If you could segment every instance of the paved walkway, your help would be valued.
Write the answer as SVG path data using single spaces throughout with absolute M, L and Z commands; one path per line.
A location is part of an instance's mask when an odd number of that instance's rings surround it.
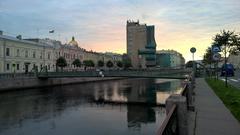
M 225 106 L 222 101 L 218 98 L 214 92 L 208 85 L 203 78 L 198 78 L 200 79 L 196 79 L 196 83 L 195 94 L 196 92 L 195 100 L 196 112 L 197 110 L 196 119 L 196 127 L 195 134 L 198 135 L 240 135 L 240 124 L 234 117 L 231 113 Z

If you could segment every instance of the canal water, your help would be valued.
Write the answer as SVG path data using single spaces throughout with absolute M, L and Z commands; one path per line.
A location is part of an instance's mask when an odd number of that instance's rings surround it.
M 155 134 L 163 121 L 165 117 L 165 108 L 158 106 L 153 106 L 153 104 L 164 104 L 167 97 L 173 93 L 179 93 L 182 89 L 181 84 L 182 80 L 154 79 L 138 78 L 140 79 L 130 79 L 106 81 L 72 85 L 61 86 L 37 89 L 17 91 L 4 93 L 0 93 L 0 135 L 136 135 Z M 135 103 L 133 104 L 124 104 L 126 103 Z

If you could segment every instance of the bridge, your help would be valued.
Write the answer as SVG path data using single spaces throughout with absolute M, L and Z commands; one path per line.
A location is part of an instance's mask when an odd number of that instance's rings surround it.
M 93 70 L 81 71 L 77 71 L 59 72 L 41 72 L 37 74 L 38 79 L 57 78 L 61 78 L 80 77 L 119 77 L 138 78 L 166 78 L 179 79 L 183 79 L 187 78 L 191 71 L 186 69 L 166 69 L 158 70 L 154 69 L 156 70 L 113 70 L 97 71 Z

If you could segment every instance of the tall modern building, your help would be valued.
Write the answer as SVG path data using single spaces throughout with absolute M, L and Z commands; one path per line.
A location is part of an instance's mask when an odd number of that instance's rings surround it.
M 131 60 L 133 68 L 143 68 L 154 67 L 156 64 L 156 44 L 154 34 L 154 26 L 148 26 L 145 24 L 139 24 L 139 21 L 136 22 L 128 20 L 126 30 L 127 28 L 127 54 L 128 56 Z

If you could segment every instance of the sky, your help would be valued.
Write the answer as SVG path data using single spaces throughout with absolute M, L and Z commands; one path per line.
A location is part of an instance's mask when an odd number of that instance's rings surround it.
M 130 19 L 151 25 L 155 25 L 155 37 L 157 44 L 157 50 L 166 49 L 172 49 L 182 53 L 186 61 L 193 59 L 189 49 L 194 46 L 197 50 L 195 54 L 195 59 L 202 59 L 206 48 L 211 45 L 213 36 L 224 29 L 231 30 L 236 32 L 240 32 L 240 0 L 0 0 L 0 28 L 6 35 L 15 36 L 20 34 L 25 38 L 50 38 L 60 40 L 64 43 L 69 42 L 73 35 L 78 42 L 80 47 L 90 50 L 101 52 L 109 52 L 126 53 L 126 21 Z M 56 30 L 53 34 L 49 34 L 49 30 Z

